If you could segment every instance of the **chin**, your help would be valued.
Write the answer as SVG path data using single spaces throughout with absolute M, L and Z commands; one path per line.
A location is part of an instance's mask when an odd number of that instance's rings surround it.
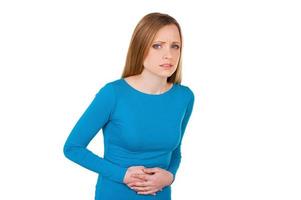
M 154 71 L 153 73 L 160 77 L 167 78 L 173 75 L 174 72 L 172 70 L 168 71 L 166 70 L 164 71 L 155 71 L 157 72 Z
M 173 75 L 169 73 L 163 73 L 158 76 L 160 76 L 166 78 L 168 78 Z

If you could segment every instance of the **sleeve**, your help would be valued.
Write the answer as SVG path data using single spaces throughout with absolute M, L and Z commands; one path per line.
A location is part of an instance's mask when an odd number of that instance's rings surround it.
M 191 97 L 189 103 L 188 103 L 186 111 L 181 125 L 181 137 L 180 142 L 176 149 L 172 152 L 172 156 L 171 159 L 170 164 L 167 170 L 173 174 L 173 178 L 174 178 L 172 183 L 174 182 L 176 175 L 178 169 L 181 161 L 181 146 L 184 133 L 193 110 L 194 102 L 194 94 L 190 89 Z
M 94 172 L 99 173 L 108 178 L 119 183 L 123 183 L 123 179 L 127 170 L 128 169 L 110 162 L 103 158 L 98 156 L 89 150 L 88 151 L 87 147 L 90 142 L 98 132 L 110 119 L 112 110 L 114 109 L 115 99 L 114 90 L 113 85 L 107 84 L 101 88 L 95 96 L 93 100 L 74 126 L 66 141 L 64 145 L 63 151 L 65 156 L 72 161 Z

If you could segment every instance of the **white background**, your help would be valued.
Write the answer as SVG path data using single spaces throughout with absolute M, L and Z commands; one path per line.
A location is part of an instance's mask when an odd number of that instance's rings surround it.
M 100 87 L 110 81 L 120 78 L 122 72 L 131 35 L 138 21 L 145 15 L 151 12 L 160 12 L 167 13 L 176 18 L 182 26 L 184 36 L 183 69 L 183 84 L 189 86 L 195 92 L 195 106 L 182 145 L 183 158 L 175 181 L 172 187 L 173 200 L 193 199 L 208 200 L 301 200 L 301 139 L 301 78 L 300 68 L 301 64 L 301 8 L 297 1 L 285 0 L 219 1 L 215 0 L 207 1 L 149 1 L 145 0 L 117 1 L 67 1 L 63 0 L 41 1 L 4 1 L 0 2 L 0 121 L 0 145 L 1 159 L 0 182 L 1 186 L 0 199 L 93 200 L 97 174 L 75 164 L 63 156 L 63 145 L 69 133 Z M 98 134 L 88 147 L 100 156 L 103 152 L 102 135 Z

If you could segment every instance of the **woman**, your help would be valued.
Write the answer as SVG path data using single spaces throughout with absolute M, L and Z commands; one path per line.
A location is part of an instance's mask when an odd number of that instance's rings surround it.
M 167 200 L 171 199 L 171 186 L 173 182 L 181 160 L 181 145 L 184 132 L 192 112 L 194 103 L 194 94 L 188 86 L 181 85 L 181 68 L 182 36 L 180 27 L 176 20 L 167 14 L 157 13 L 150 13 L 142 18 L 136 27 L 131 40 L 123 73 L 121 78 L 105 84 L 96 94 L 92 102 L 80 118 L 72 130 L 64 146 L 64 153 L 67 158 L 82 166 L 99 174 L 95 190 L 95 200 L 115 200 L 123 199 L 136 200 L 150 199 Z M 104 145 L 104 157 L 100 157 L 88 150 L 87 146 L 100 129 L 103 129 Z

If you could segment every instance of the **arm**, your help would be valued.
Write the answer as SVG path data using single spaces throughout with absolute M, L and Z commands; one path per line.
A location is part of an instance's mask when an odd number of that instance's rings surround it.
M 181 160 L 181 147 L 183 136 L 192 112 L 194 104 L 194 95 L 192 91 L 190 90 L 191 91 L 191 95 L 190 100 L 187 107 L 182 123 L 181 128 L 181 139 L 179 144 L 176 149 L 172 152 L 172 155 L 169 167 L 167 170 L 173 174 L 173 180 L 172 184 L 174 182 L 176 174 L 180 164 Z
M 101 174 L 106 177 L 110 179 L 118 182 L 123 183 L 123 179 L 126 172 L 127 168 L 122 167 L 112 163 L 98 156 L 89 150 L 88 151 L 87 147 L 90 142 L 98 132 L 110 119 L 112 110 L 114 109 L 115 101 L 115 95 L 113 85 L 107 84 L 95 95 L 93 100 L 78 121 L 72 130 L 65 143 L 63 150 L 65 156 L 72 161 L 90 170 Z

